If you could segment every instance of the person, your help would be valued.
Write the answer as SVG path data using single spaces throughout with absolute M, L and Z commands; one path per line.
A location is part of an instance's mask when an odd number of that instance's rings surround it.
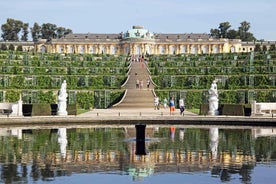
M 140 87 L 139 83 L 140 85 L 140 82 L 138 78 L 136 81 L 136 89 L 139 89 Z
M 180 98 L 179 101 L 180 115 L 183 115 L 184 117 L 184 111 L 185 109 L 184 102 L 183 98 Z
M 172 115 L 174 113 L 175 109 L 174 98 L 172 97 L 170 97 L 169 104 L 170 111 L 170 115 Z
M 165 110 L 167 107 L 167 101 L 166 96 L 163 100 L 163 105 Z
M 159 110 L 159 97 L 155 96 L 154 99 L 154 109 L 157 110 L 155 109 Z
M 140 84 L 140 89 L 143 89 L 143 80 L 140 80 L 139 86 Z
M 151 80 L 147 79 L 147 89 L 149 89 L 150 85 L 150 81 Z

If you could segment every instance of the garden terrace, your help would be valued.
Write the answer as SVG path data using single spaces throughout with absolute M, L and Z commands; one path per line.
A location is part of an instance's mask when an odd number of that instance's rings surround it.
M 169 56 L 165 55 L 159 56 L 149 56 L 149 66 L 152 78 L 156 85 L 157 85 L 156 92 L 161 98 L 173 96 L 175 97 L 177 102 L 180 97 L 186 98 L 185 102 L 189 108 L 198 108 L 201 103 L 208 103 L 208 90 L 212 81 L 216 79 L 218 82 L 218 87 L 220 94 L 220 103 L 228 103 L 232 104 L 241 103 L 250 103 L 254 100 L 261 102 L 272 102 L 276 101 L 276 52 L 258 52 L 256 53 L 236 53 L 222 54 L 200 55 L 181 55 Z
M 69 54 L 65 55 L 59 54 L 49 54 L 33 53 L 6 51 L 0 51 L 0 101 L 17 101 L 19 96 L 19 89 L 22 94 L 23 103 L 54 103 L 57 92 L 63 80 L 67 81 L 67 87 L 69 91 L 69 103 L 78 103 L 76 96 L 85 96 L 81 103 L 86 103 L 86 107 L 96 106 L 105 108 L 111 105 L 123 91 L 120 89 L 127 77 L 128 67 L 129 63 L 124 56 L 92 55 L 85 55 Z M 94 95 L 99 96 L 106 103 L 98 102 L 95 106 Z

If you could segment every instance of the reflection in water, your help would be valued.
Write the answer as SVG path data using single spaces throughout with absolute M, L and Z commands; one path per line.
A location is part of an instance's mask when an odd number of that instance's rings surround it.
M 219 132 L 218 128 L 210 128 L 209 132 L 210 140 L 210 147 L 212 155 L 211 155 L 213 160 L 215 161 L 217 158 L 218 146 L 219 136 Z
M 237 179 L 242 183 L 254 183 L 253 178 L 253 170 L 258 166 L 259 162 L 272 164 L 276 156 L 276 144 L 275 137 L 255 137 L 253 129 L 194 128 L 180 127 L 147 127 L 145 134 L 145 147 L 147 151 L 147 155 L 137 155 L 135 141 L 124 141 L 127 140 L 133 140 L 136 136 L 135 127 L 128 126 L 121 128 L 61 128 L 53 130 L 22 130 L 21 136 L 15 137 L 5 131 L 0 131 L 1 134 L 0 145 L 1 182 L 5 183 L 22 182 L 30 182 L 54 180 L 58 177 L 68 177 L 82 173 L 96 173 L 100 172 L 108 177 L 112 173 L 127 177 L 132 176 L 133 180 L 142 180 L 146 177 L 158 177 L 160 173 L 181 174 L 190 173 L 196 177 L 203 174 L 206 180 L 214 177 L 221 181 L 231 181 Z M 261 169 L 257 169 L 254 173 L 255 174 Z M 27 181 L 30 177 L 32 181 Z
M 180 128 L 179 131 L 179 139 L 183 141 L 184 140 L 184 136 L 185 130 L 184 128 Z
M 67 141 L 66 128 L 58 128 L 58 142 L 60 145 L 60 153 L 63 159 L 64 158 L 66 157 L 66 151 Z

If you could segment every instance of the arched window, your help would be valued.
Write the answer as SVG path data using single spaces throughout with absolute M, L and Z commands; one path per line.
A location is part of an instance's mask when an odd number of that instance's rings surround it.
M 201 47 L 201 52 L 204 54 L 208 53 L 208 46 L 204 45 Z
M 170 46 L 170 54 L 175 54 L 175 46 Z
M 197 46 L 194 46 L 194 44 L 191 48 L 191 52 L 192 54 L 196 54 L 197 52 Z
M 186 53 L 186 46 L 182 46 L 181 48 L 181 52 L 182 54 Z
M 110 50 L 110 54 L 115 55 L 116 53 L 116 47 L 115 46 L 111 46 Z
M 45 46 L 43 44 L 40 49 L 41 54 L 42 53 L 46 53 L 46 51 L 47 51 Z
M 89 46 L 89 53 L 92 54 L 94 53 L 94 47 L 93 46 Z
M 165 54 L 165 50 L 164 46 L 159 46 L 159 54 Z
M 130 50 L 129 46 L 126 46 L 125 48 L 125 52 L 126 56 L 128 54 L 130 54 Z
M 213 52 L 211 53 L 218 53 L 219 50 L 217 45 L 214 45 L 213 48 Z
M 78 48 L 80 54 L 84 54 L 84 46 L 79 46 L 79 50 Z
M 63 46 L 57 46 L 57 52 L 59 53 L 63 53 L 64 51 L 64 50 Z
M 68 54 L 69 53 L 73 53 L 74 51 L 73 46 L 68 46 L 67 49 Z

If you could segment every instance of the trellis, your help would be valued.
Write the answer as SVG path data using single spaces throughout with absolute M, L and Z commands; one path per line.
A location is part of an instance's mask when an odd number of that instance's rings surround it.
M 111 91 L 109 90 L 95 90 L 94 93 L 94 107 L 97 108 L 108 108 L 110 105 L 110 95 Z

